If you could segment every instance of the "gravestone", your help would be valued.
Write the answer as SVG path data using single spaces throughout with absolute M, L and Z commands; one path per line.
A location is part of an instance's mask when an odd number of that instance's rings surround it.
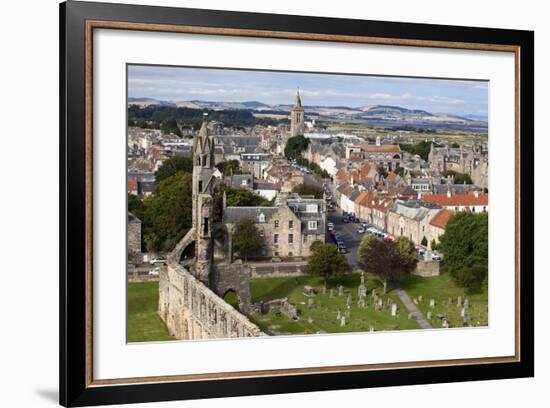
M 418 296 L 418 301 L 421 302 L 422 302 L 423 296 L 421 295 Z
M 433 312 L 429 311 L 427 313 L 427 319 L 430 320 L 432 319 L 432 313 Z
M 460 296 L 458 296 L 457 301 L 457 307 L 461 307 L 462 303 L 462 297 Z
M 469 300 L 467 297 L 464 301 L 464 308 L 468 309 L 469 307 Z
M 342 285 L 338 285 L 338 296 L 343 296 L 344 292 L 344 287 Z
M 341 313 L 339 309 L 337 315 L 337 320 L 340 320 L 341 318 Z
M 315 296 L 317 293 L 315 289 L 313 287 L 306 285 L 303 290 L 303 294 L 308 297 Z
M 342 327 L 346 325 L 346 320 L 345 316 L 341 316 L 340 322 L 340 326 Z
M 397 312 L 397 306 L 394 302 L 391 307 L 391 314 L 392 316 L 396 316 Z
M 434 308 L 435 306 L 435 299 L 430 299 L 430 303 L 429 304 L 430 308 Z
M 333 298 L 334 296 L 334 289 L 332 288 L 330 288 L 329 295 L 330 298 Z
M 348 307 L 350 307 L 352 303 L 352 296 L 350 292 L 347 297 L 347 299 L 346 303 Z
M 311 309 L 315 307 L 315 300 L 313 298 L 309 298 L 308 301 L 308 308 Z

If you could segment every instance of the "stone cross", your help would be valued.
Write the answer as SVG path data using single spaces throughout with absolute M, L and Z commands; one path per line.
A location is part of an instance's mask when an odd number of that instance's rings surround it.
M 391 314 L 392 316 L 396 316 L 397 312 L 397 306 L 394 302 L 391 307 Z

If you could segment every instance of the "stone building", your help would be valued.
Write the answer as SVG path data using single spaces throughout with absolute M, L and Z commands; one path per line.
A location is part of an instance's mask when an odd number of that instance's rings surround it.
M 441 208 L 423 202 L 419 200 L 396 200 L 388 212 L 387 221 L 387 232 L 396 237 L 405 237 L 419 245 L 424 237 L 430 242 L 432 238 L 431 233 L 430 222 L 439 212 Z
M 231 249 L 231 236 L 234 225 L 244 218 L 254 219 L 256 225 L 264 239 L 264 245 L 261 251 L 257 256 L 264 257 L 280 256 L 285 257 L 307 257 L 311 255 L 310 248 L 312 243 L 318 241 L 325 242 L 326 211 L 324 201 L 320 199 L 302 198 L 296 194 L 288 195 L 283 193 L 278 196 L 274 207 L 225 207 L 223 222 L 228 231 L 230 247 Z
M 375 145 L 370 144 L 350 145 L 346 146 L 345 158 L 348 159 L 358 158 L 364 160 L 391 171 L 400 166 L 402 158 L 402 153 L 399 144 L 381 144 L 380 137 L 377 137 Z
M 292 137 L 299 135 L 303 135 L 305 130 L 304 118 L 305 120 L 304 110 L 302 107 L 300 95 L 298 90 L 296 95 L 294 107 L 292 111 L 290 117 L 291 124 L 290 135 Z
M 128 211 L 127 228 L 128 237 L 127 240 L 127 250 L 128 260 L 131 260 L 135 262 L 141 262 L 141 234 L 142 224 L 141 220 L 134 215 Z
M 488 150 L 486 146 L 477 144 L 470 146 L 461 146 L 457 148 L 453 148 L 448 146 L 440 147 L 434 147 L 432 142 L 428 158 L 430 168 L 436 169 L 440 172 L 451 170 L 470 175 L 474 184 L 483 188 L 488 188 Z
M 214 186 L 214 151 L 215 145 L 213 137 L 208 135 L 207 124 L 208 123 L 204 122 L 197 137 L 193 139 L 193 162 L 194 160 L 192 183 L 193 204 L 192 213 L 192 228 L 195 232 L 195 254 L 196 264 L 195 266 L 198 279 L 207 285 L 209 280 L 211 249 L 213 203 L 212 194 Z

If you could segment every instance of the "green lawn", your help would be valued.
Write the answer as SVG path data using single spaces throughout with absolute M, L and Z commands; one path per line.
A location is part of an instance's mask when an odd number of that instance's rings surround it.
M 426 317 L 428 311 L 432 310 L 432 318 L 431 323 L 434 328 L 441 327 L 441 320 L 436 318 L 437 315 L 445 315 L 450 321 L 451 327 L 463 327 L 463 322 L 460 315 L 462 307 L 457 306 L 457 297 L 462 296 L 462 303 L 466 297 L 469 299 L 470 305 L 468 312 L 470 319 L 469 326 L 486 326 L 488 321 L 487 304 L 488 306 L 488 294 L 486 289 L 479 293 L 471 294 L 466 294 L 464 289 L 457 287 L 448 272 L 436 277 L 425 277 L 411 276 L 402 282 L 401 286 L 408 293 L 411 298 L 417 298 L 422 295 L 422 301 L 417 304 Z M 430 308 L 430 299 L 435 299 L 436 303 L 434 309 Z M 449 305 L 449 298 L 453 300 Z
M 127 342 L 157 341 L 174 340 L 174 337 L 171 336 L 163 322 L 157 314 L 159 297 L 158 282 L 145 282 L 141 283 L 128 283 L 127 293 L 128 299 Z
M 336 288 L 339 283 L 352 293 L 352 303 L 350 311 L 350 318 L 346 325 L 342 327 L 337 319 L 338 310 L 343 314 L 347 309 L 347 295 L 339 297 L 334 289 L 334 297 L 330 298 L 330 292 L 322 293 L 323 279 L 315 276 L 254 278 L 251 282 L 253 302 L 288 297 L 290 303 L 297 306 L 300 318 L 294 321 L 281 314 L 270 313 L 260 316 L 252 316 L 251 320 L 263 330 L 269 334 L 297 334 L 322 332 L 327 333 L 354 332 L 362 332 L 369 331 L 371 327 L 375 330 L 388 330 L 419 329 L 416 321 L 408 319 L 407 311 L 397 297 L 390 291 L 385 295 L 381 295 L 383 285 L 376 279 L 367 277 L 366 282 L 368 294 L 368 304 L 366 308 L 361 308 L 357 305 L 358 297 L 357 289 L 360 283 L 360 274 L 350 274 L 345 276 L 329 280 L 327 288 Z M 391 307 L 375 312 L 371 293 L 372 289 L 376 289 L 377 293 L 386 301 L 389 296 L 398 306 L 398 316 L 391 316 Z M 313 297 L 318 306 L 310 309 L 307 304 L 308 297 L 303 294 L 304 284 L 314 287 L 318 294 Z

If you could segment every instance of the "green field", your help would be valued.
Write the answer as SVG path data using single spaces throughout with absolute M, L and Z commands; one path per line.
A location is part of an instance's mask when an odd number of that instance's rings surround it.
M 329 290 L 324 294 L 322 293 L 323 279 L 315 276 L 285 277 L 253 278 L 251 282 L 253 302 L 288 297 L 290 303 L 297 306 L 299 315 L 299 320 L 292 320 L 283 315 L 272 312 L 261 316 L 252 316 L 251 320 L 267 333 L 272 335 L 287 334 L 361 332 L 376 330 L 390 330 L 419 329 L 416 320 L 408 320 L 408 313 L 400 301 L 390 289 L 386 295 L 382 295 L 382 284 L 376 279 L 367 277 L 366 284 L 368 293 L 367 308 L 360 308 L 357 303 L 358 299 L 357 289 L 360 283 L 360 274 L 350 274 L 345 276 L 329 280 L 328 285 Z M 377 293 L 382 297 L 385 304 L 388 297 L 398 305 L 398 316 L 391 316 L 391 306 L 379 311 L 375 311 L 371 294 L 372 289 L 376 289 Z M 352 304 L 350 310 L 350 318 L 345 326 L 341 327 L 337 317 L 338 311 L 344 314 L 347 309 L 347 295 L 338 296 L 336 288 L 339 283 L 352 293 Z M 318 292 L 314 298 L 316 305 L 313 309 L 308 307 L 308 297 L 302 293 L 305 284 L 311 286 Z M 330 298 L 330 288 L 334 288 L 334 296 Z
M 157 314 L 159 297 L 158 282 L 145 282 L 141 283 L 128 283 L 127 293 L 128 301 L 127 342 L 157 341 L 174 340 L 175 338 L 171 336 L 163 322 Z
M 412 299 L 422 296 L 422 301 L 418 302 L 418 307 L 426 317 L 428 311 L 432 311 L 432 318 L 431 323 L 434 328 L 441 327 L 441 320 L 436 318 L 437 315 L 446 316 L 450 321 L 451 327 L 463 327 L 463 322 L 460 315 L 462 307 L 457 306 L 457 299 L 460 295 L 463 303 L 465 297 L 469 299 L 470 306 L 467 313 L 470 317 L 469 326 L 486 326 L 488 321 L 488 314 L 487 310 L 488 300 L 488 294 L 486 289 L 479 293 L 471 294 L 466 294 L 463 288 L 456 287 L 449 273 L 445 273 L 439 276 L 423 278 L 416 276 L 412 276 L 408 278 L 401 283 L 401 287 L 407 292 Z M 434 308 L 429 307 L 430 299 L 434 299 L 436 303 Z M 453 301 L 449 305 L 449 297 Z

